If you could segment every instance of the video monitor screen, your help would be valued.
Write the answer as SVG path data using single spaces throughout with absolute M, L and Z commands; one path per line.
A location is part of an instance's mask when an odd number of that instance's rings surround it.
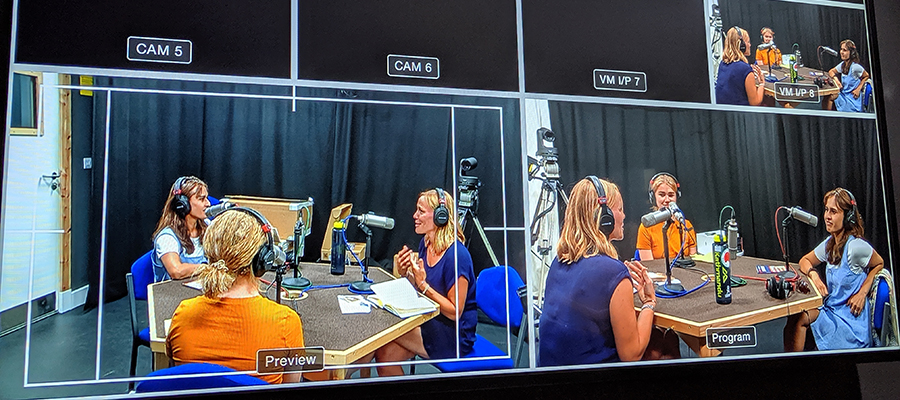
M 752 360 L 886 354 L 899 348 L 892 246 L 897 244 L 895 207 L 878 94 L 877 59 L 863 2 L 697 0 L 692 2 L 494 1 L 376 2 L 298 0 L 270 2 L 132 2 L 99 6 L 41 1 L 13 2 L 3 187 L 0 295 L 1 398 L 26 398 L 220 393 L 224 390 L 312 389 L 407 381 L 433 383 L 449 377 L 536 376 L 588 370 L 601 374 L 641 367 L 709 366 Z

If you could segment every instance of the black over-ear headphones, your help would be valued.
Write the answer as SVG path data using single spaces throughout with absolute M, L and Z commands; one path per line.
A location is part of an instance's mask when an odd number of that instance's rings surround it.
M 601 182 L 596 176 L 590 175 L 587 177 L 593 184 L 598 196 L 598 204 L 600 205 L 599 216 L 599 230 L 608 237 L 615 230 L 615 218 L 608 206 L 608 200 Z
M 790 293 L 794 290 L 794 286 L 792 282 L 786 280 L 780 276 L 776 275 L 766 279 L 766 288 L 768 293 L 773 297 L 780 300 L 786 299 Z
M 659 177 L 664 176 L 668 176 L 672 178 L 675 182 L 676 188 L 677 200 L 680 200 L 682 195 L 680 189 L 680 184 L 675 176 L 669 173 L 665 172 L 659 172 L 652 177 L 649 182 L 648 190 L 651 204 L 655 206 L 656 202 L 653 186 L 655 182 Z
M 260 247 L 251 262 L 251 267 L 255 276 L 260 277 L 268 270 L 274 270 L 284 265 L 286 258 L 286 254 L 280 247 L 276 245 L 272 226 L 263 215 L 257 211 L 250 208 L 242 207 L 233 207 L 227 211 L 242 211 L 256 218 L 260 224 L 263 231 L 266 237 L 266 241 Z
M 191 211 L 190 199 L 187 195 L 183 193 L 182 188 L 183 183 L 186 177 L 182 176 L 177 179 L 173 185 L 172 192 L 173 196 L 173 200 L 171 204 L 172 209 L 179 218 L 185 218 Z
M 848 39 L 848 43 L 850 52 L 850 60 L 858 58 L 858 53 L 857 48 L 854 41 Z
M 853 194 L 847 189 L 841 188 L 850 198 L 851 202 L 851 208 L 848 210 L 844 210 L 844 225 L 847 226 L 851 225 L 856 226 L 858 225 L 858 212 L 857 203 Z
M 742 54 L 745 54 L 747 50 L 746 44 L 744 43 L 741 30 L 738 26 L 734 26 L 733 29 L 735 29 L 738 36 L 739 42 L 739 49 Z
M 434 189 L 438 196 L 439 200 L 439 204 L 434 210 L 433 217 L 433 221 L 436 226 L 441 227 L 446 226 L 450 219 L 450 213 L 446 205 L 446 197 L 443 190 L 440 188 L 436 188 Z

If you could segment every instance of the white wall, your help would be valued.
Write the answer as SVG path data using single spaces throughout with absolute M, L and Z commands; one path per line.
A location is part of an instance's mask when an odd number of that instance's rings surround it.
M 6 207 L 4 211 L 4 227 L 2 261 L 0 272 L 0 312 L 27 302 L 28 298 L 29 269 L 32 263 L 32 247 L 34 272 L 32 299 L 60 290 L 60 255 L 61 237 L 59 233 L 39 231 L 55 231 L 61 229 L 60 209 L 61 201 L 58 191 L 51 192 L 48 180 L 41 180 L 41 175 L 47 175 L 60 170 L 59 89 L 42 91 L 43 136 L 12 136 L 9 141 L 7 165 Z M 57 74 L 44 73 L 43 84 L 57 84 Z

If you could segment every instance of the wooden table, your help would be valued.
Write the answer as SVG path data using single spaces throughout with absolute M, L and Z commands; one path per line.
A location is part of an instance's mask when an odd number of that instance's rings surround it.
M 440 310 L 403 319 L 381 309 L 373 308 L 371 314 L 342 314 L 336 295 L 351 294 L 346 287 L 337 288 L 309 290 L 302 299 L 282 299 L 282 303 L 294 309 L 301 316 L 304 330 L 304 341 L 307 346 L 321 346 L 325 348 L 326 375 L 328 379 L 344 379 L 348 374 L 348 368 L 327 368 L 331 366 L 349 365 L 360 360 L 367 355 L 439 314 Z M 153 370 L 169 367 L 169 359 L 166 354 L 165 321 L 170 319 L 182 300 L 200 295 L 200 291 L 184 285 L 185 281 L 174 280 L 152 284 L 148 288 L 148 305 Z M 310 279 L 314 285 L 332 285 L 353 282 L 362 278 L 358 268 L 350 267 L 345 275 L 335 276 L 330 274 L 330 266 L 326 264 L 301 263 L 302 275 Z M 370 268 L 369 277 L 377 283 L 394 278 L 379 268 Z M 261 284 L 261 292 L 266 290 L 266 296 L 275 299 L 275 285 Z M 274 278 L 274 273 L 268 272 L 262 279 L 270 281 Z
M 706 328 L 748 326 L 802 312 L 822 306 L 822 298 L 813 284 L 809 284 L 810 293 L 804 294 L 796 290 L 785 300 L 778 300 L 767 294 L 765 281 L 749 280 L 746 286 L 732 287 L 732 304 L 720 305 L 715 302 L 714 276 L 712 263 L 697 262 L 697 268 L 704 272 L 678 268 L 673 268 L 672 277 L 681 280 L 687 291 L 703 283 L 704 273 L 709 273 L 712 280 L 699 290 L 679 298 L 669 299 L 659 298 L 655 311 L 654 324 L 660 327 L 675 330 L 690 348 L 701 357 L 715 356 L 720 354 L 720 350 L 708 349 L 706 341 Z M 731 262 L 732 274 L 755 277 L 768 278 L 772 274 L 757 274 L 756 265 L 784 265 L 783 262 L 750 257 L 740 257 Z M 642 263 L 648 270 L 665 274 L 665 260 L 653 260 Z M 641 303 L 635 295 L 635 308 L 639 310 Z
M 798 67 L 798 78 L 797 84 L 815 85 L 815 78 L 817 77 L 834 82 L 827 74 L 827 71 L 823 71 L 807 67 Z M 819 88 L 819 103 L 823 105 L 821 98 L 838 93 L 841 90 L 835 85 L 826 85 L 823 87 Z M 765 96 L 771 97 L 766 104 L 775 105 L 775 82 L 765 81 Z M 772 68 L 771 75 L 780 80 L 789 76 L 790 71 L 789 67 L 782 67 L 778 69 Z M 782 101 L 778 101 L 784 108 L 795 108 L 798 102 Z M 760 69 L 766 74 L 769 70 L 769 67 L 765 65 L 760 65 Z M 788 78 L 779 82 L 786 83 L 790 83 L 790 79 Z M 814 76 L 810 73 L 823 74 Z

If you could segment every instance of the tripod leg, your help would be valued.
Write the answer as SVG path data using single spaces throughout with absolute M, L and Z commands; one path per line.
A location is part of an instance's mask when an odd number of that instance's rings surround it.
M 499 266 L 500 264 L 496 256 L 481 224 L 479 219 L 473 215 L 473 222 L 475 223 L 477 231 L 478 231 L 485 245 L 489 255 L 492 261 L 494 266 Z

